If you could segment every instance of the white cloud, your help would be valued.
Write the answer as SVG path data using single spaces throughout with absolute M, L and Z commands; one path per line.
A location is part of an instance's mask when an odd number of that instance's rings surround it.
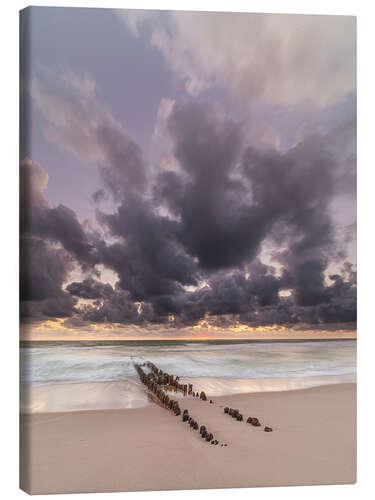
M 123 134 L 123 126 L 114 118 L 109 110 L 95 99 L 95 82 L 86 77 L 70 73 L 60 75 L 49 74 L 46 81 L 32 80 L 30 84 L 30 93 L 37 107 L 46 120 L 44 132 L 47 139 L 57 144 L 60 148 L 68 150 L 77 156 L 82 162 L 103 162 L 106 157 L 106 152 L 97 139 L 97 128 L 104 123 Z
M 140 15 L 134 16 L 134 12 L 123 12 L 122 17 L 132 32 L 139 36 L 142 24 L 147 20 L 149 27 L 150 43 L 160 51 L 173 72 L 184 81 L 186 90 L 189 94 L 196 95 L 206 88 L 218 85 L 228 88 L 233 96 L 247 104 L 256 99 L 285 104 L 294 104 L 308 100 L 320 106 L 334 103 L 355 88 L 356 60 L 356 22 L 354 17 L 294 15 L 187 12 L 174 11 L 151 16 Z
M 162 139 L 162 140 L 166 137 L 167 133 L 167 122 L 175 104 L 174 100 L 167 98 L 162 98 L 159 104 L 156 122 L 153 133 L 153 140 L 158 140 Z
M 145 186 L 145 166 L 140 148 L 127 134 L 122 124 L 116 120 L 109 109 L 98 101 L 95 94 L 95 83 L 86 77 L 70 74 L 59 75 L 50 73 L 45 81 L 32 80 L 30 86 L 30 93 L 36 105 L 46 120 L 44 132 L 47 139 L 57 144 L 61 149 L 69 151 L 79 158 L 82 162 L 99 166 L 101 170 L 101 176 L 107 188 L 115 198 L 131 190 L 142 191 Z
M 121 18 L 128 28 L 132 35 L 138 38 L 140 34 L 140 29 L 143 24 L 148 21 L 156 17 L 157 11 L 147 10 L 128 10 L 121 9 L 117 10 L 117 15 Z

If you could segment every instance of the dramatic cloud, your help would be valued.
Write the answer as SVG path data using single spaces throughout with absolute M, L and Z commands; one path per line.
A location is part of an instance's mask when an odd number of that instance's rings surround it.
M 261 153 L 247 147 L 242 152 L 240 127 L 208 106 L 199 103 L 181 107 L 175 106 L 169 122 L 169 129 L 174 141 L 175 154 L 183 171 L 182 175 L 168 171 L 160 174 L 156 188 L 157 196 L 180 221 L 179 239 L 194 257 L 198 258 L 201 267 L 208 269 L 231 267 L 251 262 L 258 252 L 266 236 L 271 236 L 281 243 L 288 242 L 293 256 L 303 253 L 303 259 L 312 259 L 319 253 L 321 257 L 330 249 L 334 236 L 328 205 L 334 195 L 334 186 L 337 175 L 337 166 L 322 138 L 313 137 L 284 154 L 274 151 Z
M 354 328 L 356 319 L 355 237 L 356 233 L 356 29 L 354 17 L 266 15 L 178 12 L 125 11 L 119 14 L 127 25 L 129 49 L 142 72 L 152 61 L 153 81 L 140 80 L 136 90 L 120 58 L 104 48 L 100 68 L 85 60 L 80 75 L 43 64 L 22 87 L 33 104 L 28 108 L 38 117 L 30 144 L 30 158 L 49 158 L 43 168 L 27 157 L 21 163 L 21 310 L 23 317 L 37 321 L 63 317 L 61 328 L 84 328 L 96 323 L 100 328 L 127 325 L 137 331 L 178 331 L 187 327 L 222 329 L 277 328 L 336 330 Z M 56 185 L 48 187 L 48 181 L 65 161 L 73 184 L 90 167 L 95 179 L 76 205 L 73 194 L 56 203 Z M 125 127 L 137 121 L 137 142 Z M 124 25 L 115 17 L 111 19 L 124 40 Z M 98 83 L 84 72 L 92 64 Z M 107 73 L 116 75 L 116 86 Z M 58 156 L 58 149 L 71 154 Z
M 246 186 L 234 176 L 241 143 L 241 129 L 236 123 L 219 114 L 212 106 L 201 103 L 182 106 L 175 106 L 169 120 L 169 130 L 173 139 L 175 156 L 187 177 L 185 184 L 182 175 L 167 173 L 160 176 L 160 190 L 159 197 L 167 203 L 169 208 L 181 219 L 180 240 L 193 256 L 198 258 L 201 266 L 205 268 L 218 268 L 240 263 L 245 254 L 249 254 L 250 242 L 259 237 L 253 216 L 246 208 Z
M 81 282 L 73 282 L 69 284 L 65 289 L 73 296 L 85 299 L 97 299 L 106 297 L 110 296 L 113 292 L 113 288 L 109 284 L 105 284 L 92 278 L 88 278 Z
M 87 322 L 108 322 L 144 325 L 157 323 L 176 328 L 197 323 L 208 318 L 216 324 L 230 321 L 249 325 L 345 323 L 355 321 L 355 286 L 353 271 L 347 263 L 345 272 L 347 276 L 331 275 L 331 286 L 325 281 L 328 262 L 344 258 L 338 250 L 330 205 L 336 194 L 336 185 L 342 173 L 342 165 L 333 158 L 325 137 L 312 136 L 285 153 L 274 150 L 258 151 L 245 145 L 242 127 L 213 104 L 193 103 L 171 105 L 165 120 L 165 127 L 176 169 L 162 171 L 154 178 L 150 194 L 127 191 L 115 193 L 120 203 L 113 213 L 97 212 L 98 221 L 114 241 L 88 236 L 73 211 L 64 206 L 52 207 L 43 195 L 48 179 L 42 168 L 28 160 L 23 161 L 21 172 L 24 187 L 21 208 L 22 232 L 29 239 L 24 246 L 34 259 L 43 258 L 50 274 L 40 272 L 40 280 L 25 275 L 24 300 L 44 304 L 37 313 L 72 316 Z M 97 263 L 114 271 L 119 279 L 115 288 L 91 278 L 68 284 L 64 292 L 62 288 L 74 261 L 80 264 L 83 271 L 92 273 Z M 273 257 L 282 271 L 261 262 L 258 257 L 267 241 L 273 241 L 280 250 Z M 99 200 L 114 191 L 109 182 L 96 196 Z M 281 290 L 292 290 L 289 297 L 279 296 Z M 77 299 L 93 302 L 78 305 Z
M 117 272 L 120 279 L 120 286 L 130 292 L 134 300 L 145 300 L 150 296 L 164 294 L 172 294 L 180 289 L 182 285 L 197 285 L 197 269 L 193 259 L 178 242 L 178 233 L 180 226 L 177 222 L 167 217 L 157 215 L 145 198 L 134 198 L 122 203 L 115 214 L 100 214 L 100 221 L 110 229 L 112 235 L 121 238 L 121 242 L 110 245 L 103 244 L 99 251 L 103 264 Z
M 104 299 L 96 305 L 85 309 L 85 318 L 93 318 L 97 321 L 144 322 L 158 323 L 176 327 L 196 324 L 205 317 L 231 319 L 249 325 L 285 324 L 289 326 L 304 322 L 312 324 L 355 322 L 355 281 L 352 274 L 347 280 L 340 276 L 331 276 L 332 285 L 326 283 L 327 263 L 344 258 L 337 244 L 330 206 L 336 194 L 336 185 L 342 174 L 341 164 L 336 162 L 324 136 L 312 136 L 284 154 L 277 151 L 258 152 L 244 145 L 240 126 L 212 105 L 190 103 L 173 106 L 169 113 L 167 127 L 177 168 L 160 172 L 154 182 L 153 197 L 134 196 L 123 201 L 114 214 L 99 213 L 99 220 L 118 241 L 112 244 L 101 242 L 97 249 L 102 264 L 115 271 L 119 277 L 117 289 L 104 297 L 101 288 L 91 282 L 75 283 L 67 287 L 70 292 L 81 297 Z M 273 256 L 281 268 L 281 272 L 257 259 L 267 239 L 275 242 L 280 250 Z M 291 290 L 289 297 L 279 296 L 281 290 Z
M 21 317 L 64 317 L 72 315 L 74 306 L 76 301 L 70 294 L 63 291 L 62 286 L 67 277 L 69 272 L 73 269 L 72 262 L 68 255 L 64 250 L 55 248 L 49 245 L 39 238 L 28 237 L 23 236 L 20 242 L 20 290 L 21 312 Z
M 44 170 L 37 164 L 26 158 L 21 163 L 20 174 L 21 196 L 21 204 L 20 208 L 21 220 L 21 234 L 32 235 L 44 239 L 48 239 L 53 242 L 61 244 L 66 251 L 71 253 L 83 266 L 87 266 L 95 264 L 95 259 L 94 250 L 87 237 L 73 210 L 63 205 L 52 207 L 44 195 L 44 191 L 47 186 L 48 180 L 48 176 Z
M 26 158 L 21 162 L 20 171 L 20 184 L 21 188 L 20 207 L 20 228 L 21 240 L 20 269 L 21 273 L 20 284 L 21 314 L 25 316 L 37 316 L 42 315 L 54 317 L 71 316 L 75 301 L 70 294 L 63 291 L 62 287 L 74 267 L 74 262 L 81 264 L 83 270 L 89 270 L 96 263 L 95 252 L 75 214 L 72 210 L 62 205 L 53 208 L 43 194 L 48 182 L 48 175 L 39 165 Z

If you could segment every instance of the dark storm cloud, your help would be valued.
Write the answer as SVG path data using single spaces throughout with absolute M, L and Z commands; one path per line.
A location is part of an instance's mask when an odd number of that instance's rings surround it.
M 21 236 L 20 247 L 20 284 L 21 316 L 30 316 L 66 317 L 72 314 L 76 299 L 70 294 L 64 291 L 62 287 L 74 267 L 74 262 L 80 263 L 83 269 L 88 269 L 95 261 L 93 254 L 93 248 L 75 214 L 72 210 L 65 206 L 51 207 L 44 195 L 44 191 L 48 182 L 48 177 L 45 171 L 37 164 L 28 159 L 21 161 L 20 174 L 21 195 L 20 200 L 20 232 Z
M 27 160 L 23 166 L 25 190 L 21 207 L 21 226 L 26 238 L 37 238 L 40 248 L 25 244 L 25 252 L 35 253 L 35 259 L 43 252 L 50 269 L 50 282 L 42 274 L 39 282 L 35 277 L 35 290 L 30 285 L 34 278 L 25 277 L 25 303 L 39 304 L 38 314 L 74 316 L 76 321 L 121 323 L 142 325 L 157 324 L 178 328 L 195 324 L 208 317 L 218 326 L 237 321 L 251 326 L 280 325 L 293 326 L 299 323 L 318 325 L 355 322 L 355 271 L 348 262 L 340 275 L 332 275 L 330 287 L 326 283 L 327 264 L 340 258 L 330 208 L 342 171 L 342 163 L 337 162 L 325 138 L 317 135 L 309 137 L 285 153 L 272 150 L 262 152 L 245 146 L 243 128 L 210 103 L 174 105 L 168 120 L 168 128 L 174 156 L 178 166 L 174 171 L 161 171 L 145 193 L 146 170 L 140 149 L 115 126 L 95 127 L 95 141 L 107 161 L 100 164 L 104 186 L 93 196 L 96 203 L 111 196 L 119 203 L 112 213 L 97 212 L 97 219 L 111 239 L 90 236 L 79 222 L 74 212 L 65 206 L 52 207 L 44 197 L 47 176 L 40 167 Z M 63 289 L 72 261 L 79 263 L 83 271 L 92 273 L 97 263 L 114 271 L 120 279 L 114 287 L 88 277 L 81 282 L 75 281 Z M 280 250 L 273 257 L 282 266 L 281 273 L 258 258 L 266 241 L 272 241 Z M 281 297 L 279 291 L 291 289 L 290 297 Z M 93 301 L 76 306 L 77 298 Z
M 319 137 L 311 137 L 283 155 L 275 152 L 263 154 L 250 150 L 245 151 L 243 163 L 245 173 L 251 182 L 254 205 L 258 213 L 257 222 L 272 225 L 275 239 L 289 246 L 282 257 L 288 275 L 290 284 L 295 290 L 297 304 L 302 305 L 315 305 L 327 299 L 324 281 L 324 272 L 327 266 L 328 258 L 335 255 L 335 235 L 329 208 L 334 193 L 337 165 L 332 155 L 327 149 L 325 141 Z
M 339 275 L 331 275 L 330 278 L 334 283 L 328 288 L 328 299 L 325 304 L 321 305 L 319 313 L 323 322 L 331 323 L 334 322 L 355 322 L 357 318 L 357 306 L 356 302 L 357 298 L 356 289 L 356 280 L 353 273 L 351 277 L 353 281 L 344 281 L 343 277 Z
M 139 309 L 139 306 L 133 301 L 128 292 L 118 289 L 109 296 L 106 296 L 102 301 L 98 301 L 90 305 L 83 306 L 81 309 L 80 314 L 83 320 L 95 323 L 102 323 L 106 322 L 110 323 L 141 324 L 145 324 L 145 320 L 147 316 L 147 305 L 143 311 Z
M 283 276 L 279 277 L 273 276 L 267 266 L 262 266 L 262 272 L 253 273 L 249 276 L 240 271 L 215 273 L 211 278 L 207 280 L 207 285 L 200 289 L 193 292 L 181 292 L 172 297 L 168 296 L 160 297 L 153 302 L 155 312 L 164 317 L 170 313 L 177 314 L 176 323 L 180 325 L 189 325 L 194 324 L 208 315 L 213 317 L 220 316 L 231 316 L 233 320 L 243 317 L 257 319 L 258 313 L 268 306 L 278 306 L 280 299 L 278 293 L 283 286 Z
M 257 255 L 265 238 L 271 236 L 280 243 L 286 240 L 290 245 L 289 269 L 293 275 L 294 282 L 298 283 L 304 271 L 312 267 L 326 269 L 322 257 L 333 243 L 333 230 L 327 204 L 332 200 L 336 166 L 322 139 L 318 137 L 310 138 L 284 155 L 275 151 L 261 153 L 249 148 L 242 152 L 241 145 L 241 129 L 239 125 L 221 115 L 211 105 L 194 104 L 175 107 L 169 121 L 169 128 L 177 158 L 185 176 L 172 172 L 161 172 L 155 190 L 156 200 L 164 203 L 173 214 L 179 218 L 178 239 L 191 255 L 197 258 L 201 268 L 207 271 L 246 265 Z M 312 288 L 316 289 L 319 273 L 313 272 L 314 282 L 310 282 Z M 299 255 L 304 261 L 298 263 Z
M 94 248 L 89 242 L 86 234 L 76 216 L 75 212 L 62 204 L 56 207 L 51 207 L 44 195 L 44 189 L 47 187 L 48 177 L 44 170 L 37 164 L 28 159 L 21 161 L 20 176 L 21 195 L 20 202 L 20 228 L 22 234 L 28 234 L 59 243 L 76 258 L 79 263 L 86 267 L 95 263 Z
M 74 255 L 78 262 L 84 266 L 96 264 L 96 260 L 93 247 L 89 242 L 86 234 L 78 220 L 74 211 L 63 205 L 59 205 L 58 207 L 47 210 L 44 218 L 40 220 L 40 226 L 35 228 L 42 237 L 46 237 L 53 241 L 60 242 L 65 249 Z
M 266 236 L 272 236 L 280 242 L 284 240 L 290 245 L 287 269 L 298 291 L 300 303 L 316 303 L 320 301 L 319 293 L 323 286 L 323 272 L 326 266 L 325 258 L 333 243 L 333 230 L 328 208 L 333 193 L 335 163 L 320 137 L 311 138 L 285 154 L 274 151 L 263 153 L 248 149 L 241 153 L 241 131 L 238 125 L 219 115 L 211 106 L 194 105 L 175 106 L 169 122 L 169 126 L 176 156 L 183 170 L 189 177 L 185 185 L 182 177 L 170 172 L 161 175 L 158 195 L 181 221 L 178 233 L 179 240 L 199 262 L 201 267 L 208 270 L 239 266 L 250 263 L 257 254 Z M 264 306 L 272 298 L 264 294 Z M 271 277 L 265 277 L 263 286 L 272 281 Z M 245 195 L 250 192 L 251 197 Z
M 254 214 L 250 209 L 246 195 L 246 185 L 235 177 L 236 165 L 241 149 L 242 134 L 240 125 L 229 119 L 224 117 L 211 105 L 199 103 L 182 106 L 175 106 L 169 120 L 168 127 L 173 141 L 175 155 L 181 167 L 189 180 L 182 186 L 183 179 L 174 177 L 169 173 L 161 174 L 160 179 L 161 189 L 160 194 L 171 210 L 181 218 L 181 225 L 179 233 L 179 240 L 190 253 L 199 259 L 200 266 L 207 269 L 217 269 L 233 266 L 251 258 L 256 252 L 263 235 L 264 228 L 258 225 Z
M 57 249 L 52 247 L 47 243 L 40 239 L 29 236 L 22 236 L 20 244 L 20 290 L 21 312 L 21 317 L 33 316 L 40 317 L 44 316 L 51 317 L 62 317 L 71 316 L 76 300 L 68 293 L 62 290 L 62 286 L 69 273 L 72 269 L 72 261 L 68 254 L 62 249 Z
M 335 327 L 339 327 L 346 323 L 354 324 L 356 321 L 356 274 L 352 269 L 352 265 L 347 262 L 343 265 L 342 275 L 333 275 L 329 276 L 332 283 L 327 286 L 322 286 L 319 279 L 319 301 L 303 303 L 298 295 L 298 288 L 294 291 L 290 297 L 279 297 L 275 304 L 269 307 L 258 308 L 256 317 L 250 313 L 241 316 L 241 322 L 249 324 L 253 326 L 262 326 L 270 324 L 278 324 L 291 326 L 299 323 L 312 326 L 324 328 L 334 324 Z M 306 281 L 310 278 L 309 274 L 306 274 Z M 317 273 L 319 276 L 319 269 Z
M 272 325 L 322 327 L 354 324 L 356 317 L 356 277 L 354 263 L 356 175 L 356 18 L 341 16 L 293 16 L 180 12 L 122 11 L 128 33 L 117 32 L 120 24 L 111 12 L 55 10 L 37 9 L 33 11 L 33 35 L 27 51 L 38 64 L 28 69 L 22 60 L 21 77 L 22 151 L 32 158 L 41 158 L 52 178 L 46 197 L 48 177 L 43 168 L 26 158 L 21 169 L 21 281 L 22 315 L 31 317 L 66 317 L 65 324 L 78 329 L 88 323 L 117 323 L 178 328 L 206 321 L 223 329 L 238 322 L 254 327 Z M 219 97 L 226 112 L 213 102 Z M 56 12 L 64 21 L 56 24 Z M 106 34 L 105 44 L 98 34 Z M 64 26 L 70 26 L 68 39 Z
M 113 235 L 121 238 L 122 242 L 109 245 L 103 243 L 99 250 L 101 261 L 108 267 L 116 271 L 120 279 L 119 285 L 130 292 L 134 300 L 146 300 L 151 296 L 176 293 L 184 285 L 197 285 L 197 270 L 194 262 L 177 240 L 179 224 L 171 219 L 157 215 L 145 198 L 133 197 L 122 203 L 114 214 L 100 214 L 100 221 L 108 227 Z
M 71 262 L 66 254 L 63 250 L 50 247 L 41 239 L 30 237 L 23 237 L 21 240 L 21 252 L 20 254 L 21 262 L 26 264 L 21 267 L 22 278 L 21 283 L 21 300 L 45 300 L 52 296 L 56 296 L 59 292 L 61 285 L 66 277 L 68 272 L 71 268 Z
M 161 294 L 150 298 L 148 313 L 153 315 L 147 320 L 159 323 L 169 323 L 174 326 L 178 327 L 194 325 L 208 315 L 213 317 L 218 316 L 231 316 L 233 320 L 242 315 L 249 314 L 250 311 L 254 313 L 266 306 L 271 304 L 275 305 L 279 303 L 278 292 L 282 285 L 284 279 L 270 275 L 268 266 L 263 266 L 262 272 L 251 278 L 238 271 L 232 272 L 222 272 L 216 273 L 208 280 L 206 285 L 194 291 L 187 291 L 181 288 L 172 294 Z M 170 315 L 174 315 L 171 321 Z
M 85 299 L 97 299 L 111 296 L 113 293 L 113 288 L 109 284 L 105 284 L 92 278 L 88 278 L 81 282 L 73 282 L 68 285 L 66 289 L 71 295 Z
M 205 317 L 231 317 L 253 326 L 276 324 L 294 325 L 299 322 L 314 324 L 355 321 L 355 286 L 349 279 L 326 286 L 325 274 L 329 261 L 337 257 L 335 234 L 329 209 L 340 173 L 340 169 L 324 137 L 313 135 L 284 154 L 277 151 L 260 152 L 243 146 L 241 126 L 229 119 L 213 106 L 199 103 L 175 106 L 169 119 L 168 126 L 173 148 L 180 170 L 162 172 L 156 178 L 151 197 L 127 193 L 116 211 L 111 214 L 98 213 L 99 220 L 118 241 L 111 244 L 101 241 L 96 248 L 100 261 L 119 275 L 118 290 L 96 306 L 85 308 L 85 318 L 101 321 L 168 323 L 176 327 L 195 324 Z M 284 266 L 280 276 L 273 267 L 263 264 L 257 257 L 267 237 L 285 249 L 275 257 Z M 100 298 L 91 283 L 85 297 Z M 85 283 L 68 288 L 73 294 L 88 287 Z M 279 291 L 291 288 L 291 297 L 279 297 Z M 203 279 L 206 285 L 191 290 L 185 287 L 198 285 Z M 161 206 L 173 216 L 161 215 Z M 134 306 L 134 301 L 142 303 L 142 311 Z M 337 294 L 340 286 L 345 290 L 345 296 Z

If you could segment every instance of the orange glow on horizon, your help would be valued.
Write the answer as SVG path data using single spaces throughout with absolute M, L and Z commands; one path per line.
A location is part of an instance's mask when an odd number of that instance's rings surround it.
M 20 340 L 109 340 L 197 340 L 201 341 L 208 340 L 233 340 L 290 339 L 347 338 L 356 339 L 357 335 L 355 330 L 344 330 L 340 329 L 331 331 L 325 329 L 317 330 L 312 330 L 307 327 L 303 329 L 289 329 L 282 325 L 277 324 L 253 327 L 237 322 L 230 326 L 223 327 L 211 324 L 207 319 L 203 319 L 196 325 L 179 329 L 166 328 L 162 330 L 154 327 L 147 330 L 136 325 L 106 324 L 88 324 L 78 328 L 73 328 L 64 324 L 67 319 L 57 318 L 53 320 L 46 320 L 34 326 L 21 325 L 20 332 Z

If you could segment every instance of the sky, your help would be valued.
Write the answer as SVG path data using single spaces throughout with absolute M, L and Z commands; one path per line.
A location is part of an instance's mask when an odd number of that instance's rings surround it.
M 32 7 L 21 12 L 20 264 L 21 338 L 39 339 L 124 338 L 273 338 L 354 337 L 356 330 L 356 22 L 355 17 Z

